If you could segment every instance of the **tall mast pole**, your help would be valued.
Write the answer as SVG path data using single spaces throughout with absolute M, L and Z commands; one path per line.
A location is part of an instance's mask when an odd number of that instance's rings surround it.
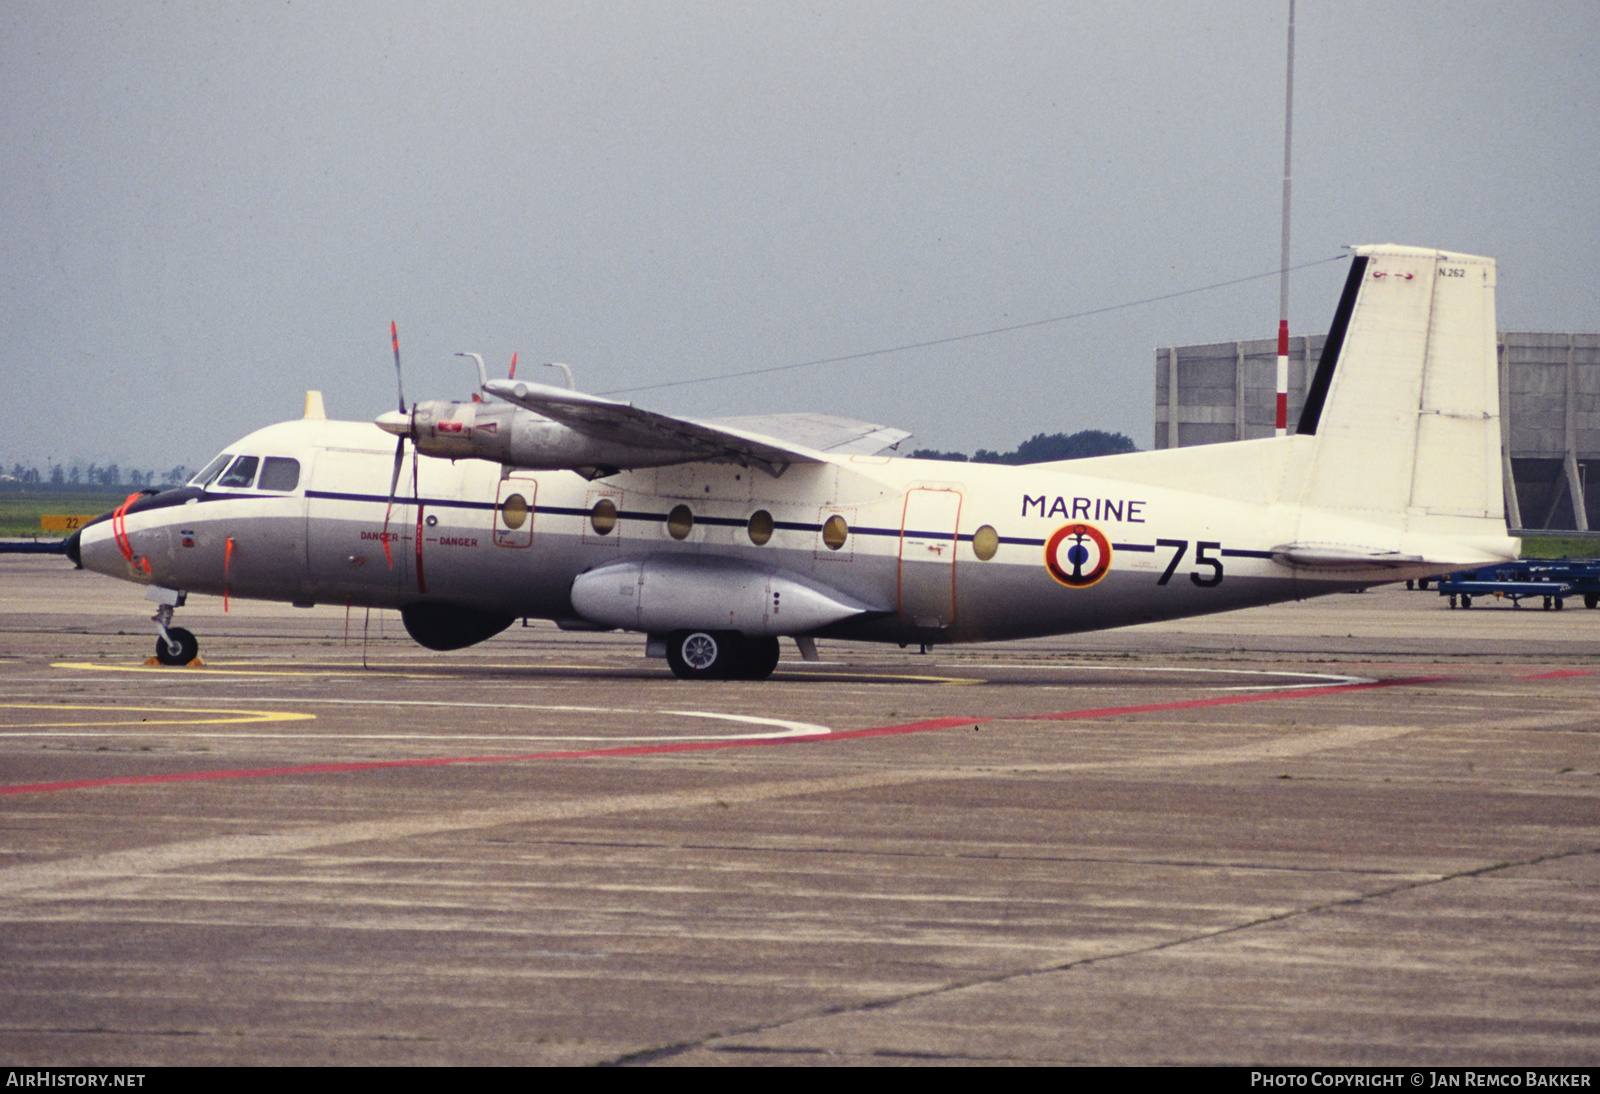
M 1290 247 L 1290 216 L 1292 179 L 1291 168 L 1295 0 L 1289 0 L 1283 181 L 1282 186 L 1282 217 L 1280 267 L 1280 309 L 1276 382 L 1276 436 L 1285 437 L 1287 430 L 1289 329 L 1288 324 Z

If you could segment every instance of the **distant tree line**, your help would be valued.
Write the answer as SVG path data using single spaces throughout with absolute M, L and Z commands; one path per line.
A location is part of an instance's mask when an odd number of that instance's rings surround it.
M 1037 434 L 1020 444 L 1012 452 L 1003 453 L 980 448 L 970 457 L 963 453 L 921 449 L 911 452 L 913 458 L 1011 465 L 1021 465 L 1075 459 L 1137 451 L 1137 445 L 1127 435 L 1097 430 L 1086 430 L 1073 433 Z
M 103 466 L 95 463 L 83 464 L 75 461 L 68 465 L 52 464 L 46 474 L 35 467 L 16 462 L 8 474 L 0 464 L 0 484 L 13 487 L 59 488 L 68 490 L 132 488 L 146 488 L 158 485 L 169 486 L 184 483 L 193 474 L 186 466 L 178 465 L 161 474 L 152 470 L 122 469 L 116 462 Z

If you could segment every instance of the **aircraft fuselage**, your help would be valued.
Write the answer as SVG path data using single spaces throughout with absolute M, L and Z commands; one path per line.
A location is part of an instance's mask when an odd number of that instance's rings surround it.
M 1409 576 L 1404 569 L 1308 574 L 1274 559 L 1273 547 L 1293 539 L 1292 514 L 1259 505 L 1082 474 L 1062 465 L 1014 467 L 865 456 L 792 466 L 780 477 L 729 464 L 694 464 L 627 472 L 594 482 L 567 471 L 506 473 L 484 461 L 435 459 L 406 454 L 392 507 L 388 495 L 394 453 L 384 433 L 365 423 L 298 421 L 272 426 L 243 439 L 228 452 L 298 462 L 298 482 L 287 492 L 213 485 L 147 498 L 121 519 L 88 528 L 80 548 L 85 567 L 161 587 L 235 597 L 396 608 L 428 600 L 505 615 L 584 623 L 571 594 L 581 573 L 636 558 L 721 560 L 800 576 L 869 609 L 808 633 L 903 643 L 996 640 L 1083 631 L 1282 601 Z

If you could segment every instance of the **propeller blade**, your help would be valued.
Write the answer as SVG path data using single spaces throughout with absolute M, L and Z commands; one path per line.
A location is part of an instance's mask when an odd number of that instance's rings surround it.
M 403 383 L 401 369 L 400 351 L 396 324 L 392 319 L 391 324 L 391 335 L 397 378 L 397 387 L 399 400 L 398 407 L 401 413 L 405 413 L 407 409 L 403 391 Z
M 514 351 L 511 361 L 510 369 L 508 378 L 515 379 L 517 359 L 518 354 Z
M 392 475 L 381 540 L 388 568 L 393 570 L 393 561 L 389 539 L 389 526 L 404 458 L 405 437 L 401 436 L 397 441 Z
M 420 461 L 416 452 L 413 450 L 413 500 L 416 510 L 415 547 L 416 577 L 419 593 L 426 593 L 423 563 L 424 559 L 423 547 L 424 511 L 418 480 L 418 466 Z

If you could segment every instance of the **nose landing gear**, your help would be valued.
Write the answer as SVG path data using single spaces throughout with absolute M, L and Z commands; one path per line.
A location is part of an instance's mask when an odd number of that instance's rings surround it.
M 192 632 L 184 628 L 171 626 L 175 607 L 184 605 L 186 593 L 153 587 L 147 591 L 147 597 L 158 602 L 157 612 L 152 618 L 159 632 L 153 662 L 168 666 L 199 665 L 198 640 Z

